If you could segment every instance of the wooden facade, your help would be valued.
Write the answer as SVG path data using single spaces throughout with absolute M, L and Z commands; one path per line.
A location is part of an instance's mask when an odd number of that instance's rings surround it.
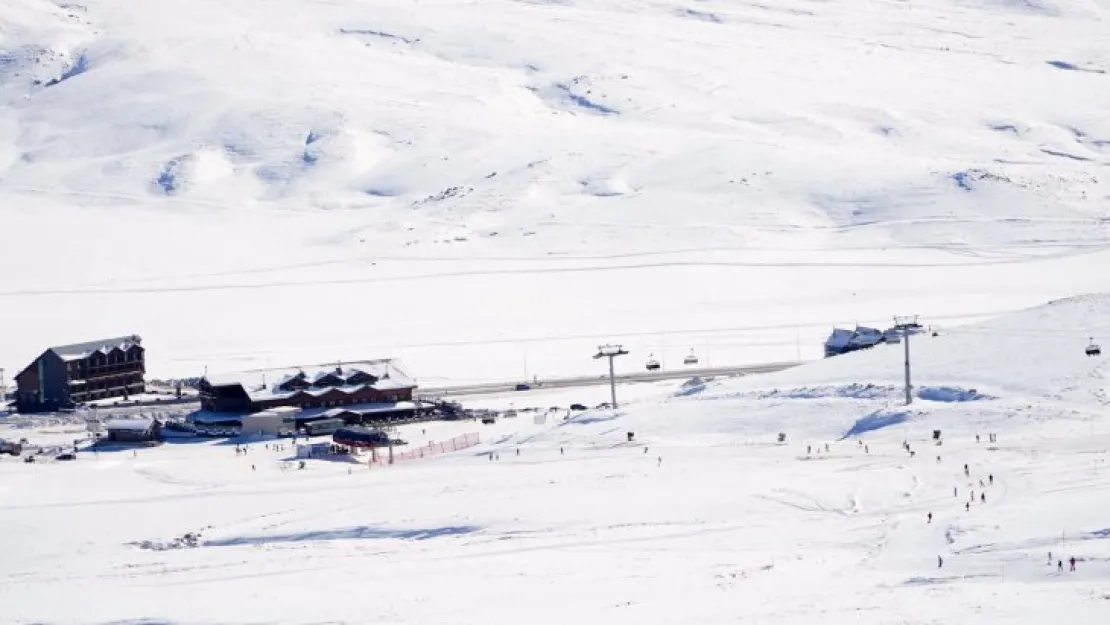
M 84 402 L 115 397 L 127 397 L 145 392 L 145 351 L 138 335 L 49 348 L 16 376 L 17 392 L 15 397 L 19 412 L 34 412 L 55 410 L 73 407 Z
M 304 409 L 341 407 L 365 404 L 382 404 L 412 401 L 416 384 L 406 377 L 388 378 L 389 366 L 382 361 L 372 361 L 364 364 L 386 372 L 376 376 L 356 367 L 323 369 L 310 374 L 298 369 L 293 372 L 272 371 L 270 382 L 261 381 L 257 385 L 233 375 L 201 380 L 198 386 L 203 409 L 214 412 L 252 413 L 273 408 L 286 406 Z

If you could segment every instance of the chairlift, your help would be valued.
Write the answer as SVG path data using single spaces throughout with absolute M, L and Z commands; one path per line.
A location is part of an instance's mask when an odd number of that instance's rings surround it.
M 683 363 L 686 365 L 691 365 L 698 364 L 699 361 L 697 356 L 695 354 L 693 349 L 691 349 L 690 353 L 685 357 Z
M 1087 356 L 1097 356 L 1101 355 L 1101 349 L 1099 345 L 1095 342 L 1091 336 L 1089 345 L 1086 347 L 1085 352 Z
M 649 358 L 646 364 L 646 370 L 651 371 L 660 370 L 661 366 L 659 362 L 653 358 L 653 355 L 649 355 Z

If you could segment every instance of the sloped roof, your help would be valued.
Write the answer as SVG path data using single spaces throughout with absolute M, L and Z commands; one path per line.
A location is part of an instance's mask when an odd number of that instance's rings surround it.
M 853 330 L 835 328 L 825 342 L 826 346 L 833 347 L 844 347 L 848 345 L 854 336 L 855 334 Z
M 122 337 L 103 339 L 67 345 L 55 346 L 48 349 L 65 361 L 78 360 L 85 358 L 95 352 L 99 351 L 106 354 L 113 349 L 118 348 L 125 351 L 134 345 L 141 345 L 141 338 L 137 335 L 131 335 Z
M 417 384 L 397 358 L 372 360 L 327 364 L 299 367 L 260 369 L 241 372 L 209 375 L 204 378 L 211 386 L 241 386 L 253 401 L 284 398 L 299 393 L 306 393 L 317 396 L 336 389 L 347 392 L 368 386 L 380 390 L 389 390 L 415 388 Z M 288 391 L 279 390 L 282 384 L 296 377 L 303 376 L 307 381 L 323 379 L 327 374 L 334 374 L 345 382 L 341 385 Z M 365 373 L 376 379 L 373 383 L 345 384 L 357 371 Z M 336 373 L 337 367 L 342 373 Z
M 138 418 L 115 418 L 107 420 L 103 424 L 104 430 L 127 431 L 147 431 L 154 425 L 155 419 L 143 417 Z

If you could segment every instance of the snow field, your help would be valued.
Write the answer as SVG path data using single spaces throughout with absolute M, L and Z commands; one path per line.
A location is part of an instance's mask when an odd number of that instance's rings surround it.
M 1076 385 L 1101 369 L 1101 360 L 1053 352 L 1054 343 L 1027 340 L 1063 324 L 1072 327 L 1103 320 L 1110 297 L 1094 296 L 1064 301 L 968 328 L 986 349 L 973 360 L 952 349 L 922 358 L 917 389 L 925 398 L 900 407 L 897 388 L 867 368 L 891 357 L 879 350 L 839 357 L 837 382 L 817 363 L 774 375 L 711 381 L 698 393 L 680 394 L 681 383 L 661 384 L 627 400 L 619 412 L 591 411 L 538 425 L 525 413 L 492 426 L 449 422 L 403 426 L 398 434 L 415 446 L 479 430 L 483 445 L 460 453 L 378 469 L 343 461 L 310 461 L 305 471 L 281 467 L 282 456 L 255 442 L 245 457 L 235 456 L 231 443 L 170 443 L 155 449 L 85 454 L 76 462 L 28 466 L 3 460 L 0 523 L 28 539 L 8 546 L 0 595 L 13 622 L 106 623 L 146 618 L 173 623 L 242 622 L 551 622 L 600 618 L 617 623 L 744 622 L 803 623 L 819 618 L 867 623 L 975 621 L 998 624 L 1062 616 L 1076 623 L 1098 622 L 1110 595 L 1110 538 L 1099 502 L 1110 494 L 1109 439 L 1098 383 Z M 1018 343 L 1027 345 L 1029 360 L 1056 358 L 1058 378 L 1038 387 L 1043 371 L 997 357 Z M 906 414 L 904 419 L 846 438 L 859 421 L 879 412 Z M 1077 571 L 1060 573 L 1046 561 L 1050 550 L 1056 558 L 1078 557 Z M 190 532 L 200 533 L 196 547 L 154 549 Z M 327 599 L 290 598 L 290 588 L 327 589 Z M 49 599 L 59 592 L 82 606 L 81 612 Z M 997 391 L 982 383 L 1005 374 L 1011 384 Z M 1007 336 L 988 329 L 1025 327 L 1025 335 Z M 932 444 L 932 429 L 943 430 L 943 445 Z M 373 601 L 342 601 L 371 593 Z
M 358 358 L 400 356 L 428 383 L 462 383 L 522 376 L 524 358 L 539 376 L 582 375 L 598 342 L 621 341 L 637 355 L 620 366 L 638 369 L 650 352 L 674 362 L 693 347 L 713 364 L 812 359 L 832 323 L 883 323 L 891 313 L 919 312 L 932 323 L 950 324 L 1081 292 L 1110 290 L 1107 275 L 1087 268 L 1107 264 L 1106 184 L 1100 173 L 1107 155 L 1104 5 L 989 2 L 688 3 L 597 0 L 571 3 L 252 0 L 235 3 L 171 0 L 157 4 L 99 0 L 61 5 L 45 0 L 3 0 L 0 13 L 0 207 L 7 236 L 0 260 L 10 270 L 0 291 L 0 324 L 17 327 L 0 358 L 14 371 L 50 344 L 137 331 L 148 344 L 151 372 L 162 377 Z

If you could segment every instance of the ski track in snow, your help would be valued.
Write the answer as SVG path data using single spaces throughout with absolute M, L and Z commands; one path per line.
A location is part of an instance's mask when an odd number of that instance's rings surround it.
M 669 622 L 671 616 L 709 620 L 726 609 L 738 617 L 809 623 L 816 614 L 878 624 L 895 617 L 947 622 L 989 601 L 1000 623 L 1059 615 L 1094 623 L 1106 606 L 1088 590 L 1110 580 L 1101 565 L 1110 559 L 1110 530 L 1096 501 L 1110 493 L 1110 435 L 1096 391 L 1103 388 L 1105 363 L 1055 339 L 1054 327 L 1082 327 L 1109 332 L 1110 295 L 1074 297 L 966 327 L 963 334 L 919 339 L 915 357 L 917 386 L 942 400 L 914 402 L 913 418 L 838 440 L 857 420 L 877 410 L 903 411 L 889 395 L 901 375 L 898 351 L 868 350 L 764 376 L 707 381 L 698 396 L 676 396 L 680 381 L 620 388 L 621 411 L 590 410 L 565 421 L 557 413 L 537 424 L 522 409 L 577 399 L 586 389 L 563 389 L 561 399 L 513 393 L 482 399 L 487 406 L 516 407 L 522 416 L 486 426 L 468 421 L 402 425 L 397 433 L 414 447 L 476 429 L 484 442 L 471 451 L 372 469 L 358 463 L 309 460 L 304 470 L 282 470 L 285 457 L 254 441 L 246 458 L 219 441 L 80 455 L 75 463 L 0 461 L 0 523 L 25 537 L 9 545 L 0 572 L 0 600 L 16 622 L 70 622 L 73 604 L 47 600 L 60 593 L 79 601 L 81 622 L 335 622 L 370 613 L 406 622 L 469 621 L 557 623 L 615 605 L 615 622 Z M 290 585 L 354 592 L 369 583 L 383 596 L 371 605 L 284 602 Z M 77 416 L 11 430 L 46 445 L 72 441 Z M 162 597 L 184 591 L 210 599 L 186 605 Z M 1078 571 L 1057 573 L 1053 560 L 1077 557 Z M 966 401 L 969 388 L 990 389 L 989 399 Z M 935 601 L 936 588 L 945 587 L 945 601 Z

